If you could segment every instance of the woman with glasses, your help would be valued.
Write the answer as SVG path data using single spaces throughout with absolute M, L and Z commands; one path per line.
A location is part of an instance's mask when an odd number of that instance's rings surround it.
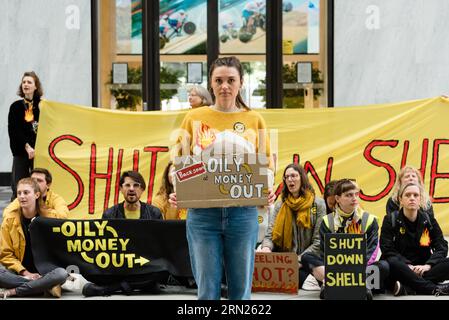
M 298 259 L 300 271 L 299 280 L 299 288 L 301 288 L 305 280 L 310 273 L 309 269 L 301 263 L 301 258 L 303 254 L 308 252 L 318 254 L 320 244 L 319 229 L 322 219 L 326 213 L 325 203 L 322 199 L 315 196 L 315 192 L 308 179 L 305 171 L 302 166 L 293 163 L 288 165 L 284 171 L 283 180 L 282 200 L 277 202 L 274 207 L 274 213 L 270 215 L 269 225 L 264 239 L 259 250 L 261 252 L 294 252 L 298 255 Z

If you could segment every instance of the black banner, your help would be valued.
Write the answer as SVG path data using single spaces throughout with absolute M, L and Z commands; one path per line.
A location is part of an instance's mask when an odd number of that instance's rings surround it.
M 101 282 L 102 278 L 128 277 L 169 272 L 172 276 L 185 277 L 192 277 L 185 227 L 185 221 L 141 220 L 70 220 L 52 219 L 39 217 L 34 220 L 30 226 L 32 249 L 36 267 L 41 274 L 47 273 L 55 268 L 60 267 L 77 271 L 90 281 Z
M 367 296 L 366 283 L 366 242 L 365 235 L 353 234 L 334 234 L 325 234 L 325 299 L 338 300 L 365 300 Z

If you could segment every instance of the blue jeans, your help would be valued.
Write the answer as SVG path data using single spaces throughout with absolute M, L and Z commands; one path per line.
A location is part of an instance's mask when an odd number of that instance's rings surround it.
M 231 207 L 224 208 L 189 209 L 186 225 L 188 243 L 193 274 L 198 287 L 198 300 L 220 300 L 222 276 L 224 267 L 228 288 L 228 299 L 233 300 L 250 300 L 254 265 L 255 249 L 258 233 L 257 207 Z
M 30 280 L 23 277 L 7 269 L 0 264 L 0 288 L 11 289 L 15 288 L 17 296 L 28 296 L 40 294 L 44 293 L 46 290 L 50 289 L 54 286 L 63 284 L 66 280 L 69 275 L 66 270 L 61 268 L 57 268 L 48 273 L 44 275 L 40 278 L 36 280 Z

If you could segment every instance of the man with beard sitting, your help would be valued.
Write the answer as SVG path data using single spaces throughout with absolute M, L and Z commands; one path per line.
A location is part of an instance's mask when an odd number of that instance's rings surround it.
M 147 219 L 145 220 L 163 219 L 162 215 L 159 209 L 149 204 L 140 201 L 141 196 L 146 187 L 145 181 L 140 173 L 136 171 L 125 171 L 120 178 L 120 191 L 124 197 L 124 201 L 106 210 L 103 214 L 102 219 Z M 124 293 L 128 295 L 135 290 L 140 290 L 149 293 L 159 293 L 159 283 L 154 279 L 158 276 L 162 278 L 167 276 L 164 274 L 150 276 L 146 275 L 120 276 L 112 277 L 110 284 L 101 286 L 90 282 L 85 285 L 82 291 L 83 295 L 87 297 L 94 296 L 107 296 L 116 293 Z

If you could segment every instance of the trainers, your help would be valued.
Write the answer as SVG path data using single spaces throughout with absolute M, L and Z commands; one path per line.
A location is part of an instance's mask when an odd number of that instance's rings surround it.
M 0 299 L 7 299 L 8 295 L 9 297 L 9 293 L 8 289 L 4 289 L 0 288 Z
M 61 285 L 57 285 L 51 288 L 52 289 L 47 290 L 48 295 L 53 297 L 60 298 L 62 296 L 62 292 Z
M 438 284 L 435 289 L 434 288 L 433 294 L 437 297 L 441 295 L 449 295 L 449 283 L 444 283 L 442 284 Z
M 93 283 L 88 282 L 83 286 L 82 293 L 85 297 L 98 296 L 106 296 L 105 288 L 101 286 L 97 285 Z

